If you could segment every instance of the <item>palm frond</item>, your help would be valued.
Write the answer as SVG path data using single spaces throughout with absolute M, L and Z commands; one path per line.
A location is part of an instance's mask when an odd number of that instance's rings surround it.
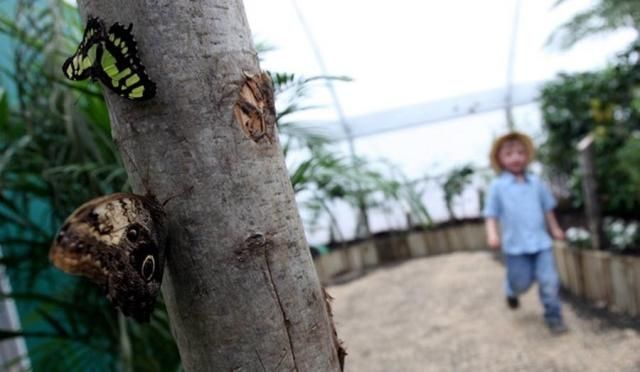
M 640 3 L 634 0 L 599 0 L 592 7 L 577 13 L 570 19 L 555 30 L 552 33 L 548 38 L 546 44 L 551 47 L 556 47 L 561 50 L 566 50 L 570 48 L 580 41 L 597 34 L 601 34 L 614 31 L 623 28 L 634 28 L 640 38 Z M 566 0 L 559 0 L 553 5 L 556 7 L 566 2 Z

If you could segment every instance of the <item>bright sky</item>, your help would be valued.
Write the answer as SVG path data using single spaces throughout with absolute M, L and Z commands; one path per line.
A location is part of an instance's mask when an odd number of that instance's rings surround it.
M 330 74 L 351 76 L 355 82 L 337 84 L 338 94 L 347 115 L 355 115 L 408 104 L 425 102 L 500 87 L 506 85 L 508 52 L 513 26 L 516 0 L 456 0 L 429 2 L 410 0 L 383 1 L 297 0 L 298 6 L 312 32 Z M 633 38 L 633 32 L 621 32 L 611 37 L 599 38 L 581 44 L 569 53 L 555 53 L 542 49 L 551 31 L 570 15 L 590 4 L 588 0 L 568 0 L 566 5 L 552 9 L 553 0 L 522 0 L 517 42 L 514 75 L 514 82 L 529 82 L 550 79 L 560 70 L 583 70 L 602 65 L 613 52 L 619 50 Z M 265 41 L 278 49 L 265 55 L 262 65 L 266 69 L 300 73 L 308 76 L 320 74 L 320 69 L 295 11 L 294 0 L 245 0 L 245 6 L 252 32 L 258 40 Z
M 244 4 L 252 31 L 256 39 L 274 46 L 276 50 L 263 55 L 262 68 L 274 71 L 292 72 L 306 76 L 321 75 L 321 69 L 295 10 L 296 3 L 304 17 L 323 58 L 329 74 L 350 76 L 354 82 L 335 84 L 340 103 L 347 117 L 504 87 L 507 80 L 508 53 L 513 27 L 517 0 L 470 0 L 428 1 L 402 0 L 389 1 L 299 0 L 245 0 Z M 357 139 L 356 148 L 359 155 L 390 159 L 411 178 L 442 173 L 454 166 L 469 162 L 487 166 L 487 154 L 492 138 L 506 130 L 505 113 L 498 111 Z M 591 0 L 568 0 L 562 6 L 553 8 L 554 0 L 522 0 L 517 34 L 513 78 L 514 84 L 550 80 L 559 72 L 592 70 L 604 66 L 636 36 L 633 31 L 625 30 L 581 42 L 568 52 L 559 52 L 543 47 L 551 31 L 576 12 L 590 6 Z M 516 127 L 537 138 L 541 136 L 540 114 L 535 103 L 515 109 Z M 319 84 L 307 102 L 324 107 L 305 114 L 300 118 L 312 120 L 337 120 L 325 87 Z M 444 213 L 440 195 L 435 190 L 427 199 L 428 206 L 437 219 Z M 465 213 L 478 213 L 468 205 L 478 202 L 472 197 L 458 206 Z M 388 217 L 377 216 L 373 222 L 380 228 L 393 224 Z M 349 226 L 351 218 L 347 216 L 343 222 Z

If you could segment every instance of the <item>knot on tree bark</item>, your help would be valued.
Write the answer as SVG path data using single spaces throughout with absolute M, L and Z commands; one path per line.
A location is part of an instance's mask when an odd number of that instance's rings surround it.
M 250 137 L 254 142 L 258 142 L 262 139 L 266 138 L 270 143 L 274 143 L 275 135 L 276 114 L 275 110 L 273 89 L 271 79 L 267 73 L 263 73 L 252 75 L 246 75 L 246 78 L 240 90 L 239 96 L 234 106 L 234 116 L 236 121 L 240 126 L 246 135 Z
M 242 244 L 234 250 L 236 257 L 239 262 L 245 262 L 249 258 L 258 256 L 263 257 L 269 243 L 268 239 L 264 235 L 260 233 L 254 233 L 244 240 Z

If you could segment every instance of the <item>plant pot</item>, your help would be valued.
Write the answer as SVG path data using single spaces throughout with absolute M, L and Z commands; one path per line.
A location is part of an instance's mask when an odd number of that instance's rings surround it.
M 595 303 L 599 306 L 604 306 L 611 303 L 612 291 L 610 264 L 611 255 L 609 252 L 590 250 L 581 250 L 582 260 L 582 275 L 584 287 L 584 294 L 587 299 Z
M 393 233 L 389 236 L 375 238 L 375 246 L 381 263 L 391 262 L 410 258 L 410 251 L 407 243 L 406 234 L 401 232 L 399 233 Z
M 639 262 L 638 258 L 612 254 L 610 260 L 610 267 L 612 290 L 612 296 L 611 311 L 618 312 L 634 316 L 638 314 L 638 288 L 640 276 Z
M 418 231 L 419 232 L 411 232 L 407 237 L 407 242 L 411 257 L 422 257 L 428 255 L 427 246 L 426 235 L 422 232 Z
M 580 250 L 569 248 L 563 251 L 564 266 L 566 273 L 567 288 L 575 295 L 580 296 L 584 296 L 584 287 L 582 275 L 582 258 Z

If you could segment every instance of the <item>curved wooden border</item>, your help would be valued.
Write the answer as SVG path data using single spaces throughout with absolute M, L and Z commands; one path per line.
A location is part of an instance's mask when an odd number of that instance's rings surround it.
M 356 276 L 368 270 L 384 264 L 408 259 L 462 251 L 488 250 L 483 222 L 476 221 L 454 225 L 444 226 L 422 231 L 398 232 L 376 236 L 369 240 L 347 243 L 346 248 L 336 249 L 325 255 L 316 257 L 314 261 L 318 275 L 322 283 L 327 283 L 337 276 L 348 274 Z M 556 242 L 553 249 L 562 286 L 573 294 L 592 302 L 595 306 L 608 309 L 614 312 L 634 316 L 640 316 L 640 257 L 624 256 L 605 251 L 572 248 L 562 242 Z

